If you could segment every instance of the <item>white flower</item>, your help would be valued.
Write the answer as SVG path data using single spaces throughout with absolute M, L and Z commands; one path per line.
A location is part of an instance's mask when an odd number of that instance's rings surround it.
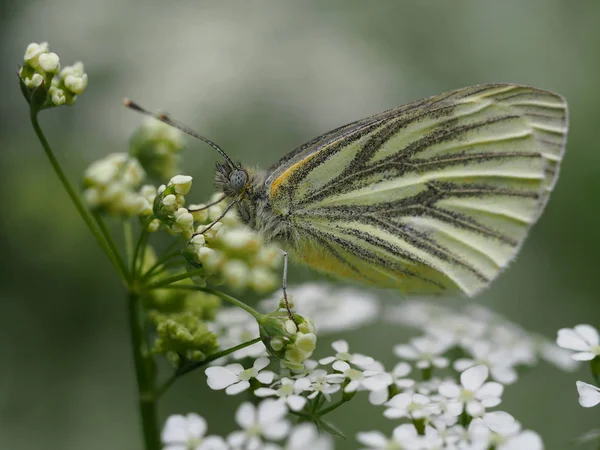
M 213 332 L 217 334 L 222 348 L 229 348 L 253 339 L 259 336 L 259 328 L 255 319 L 239 308 L 230 307 L 232 308 L 220 308 L 217 312 L 215 319 Z M 258 342 L 250 346 L 240 349 L 228 356 L 237 361 L 249 357 L 254 359 L 267 355 L 266 348 L 262 342 Z M 204 239 L 203 235 L 198 235 L 192 239 L 200 237 Z
M 346 361 L 337 361 L 332 365 L 333 369 L 342 373 L 345 378 L 349 381 L 343 390 L 346 392 L 354 392 L 360 389 L 365 389 L 371 391 L 378 391 L 388 387 L 392 382 L 391 375 L 385 372 L 377 370 L 366 370 L 362 371 L 351 367 Z
M 331 436 L 324 433 L 319 433 L 319 431 L 315 425 L 311 423 L 302 423 L 293 428 L 284 447 L 285 450 L 334 450 L 334 445 Z
M 346 340 L 339 340 L 332 343 L 332 348 L 337 352 L 335 356 L 331 356 L 322 359 L 318 362 L 323 365 L 327 365 L 337 361 L 348 362 L 362 368 L 367 368 L 375 362 L 373 358 L 361 354 L 355 353 L 356 354 L 349 353 L 349 346 Z
M 292 411 L 299 411 L 303 409 L 307 402 L 306 398 L 298 395 L 310 388 L 312 382 L 307 378 L 301 378 L 296 380 L 292 380 L 288 378 L 282 378 L 279 383 L 280 387 L 276 390 L 272 388 L 259 388 L 254 391 L 254 394 L 259 397 L 263 397 L 276 396 L 285 402 Z
M 278 401 L 270 399 L 266 399 L 260 403 L 257 407 L 248 402 L 241 404 L 235 415 L 236 422 L 243 430 L 234 432 L 229 435 L 227 440 L 230 446 L 235 449 L 254 450 L 259 450 L 263 449 L 262 437 L 271 440 L 279 440 L 284 438 L 287 434 L 290 428 L 289 422 L 283 418 L 287 415 L 287 409 L 284 404 Z
M 161 438 L 164 445 L 163 450 L 226 450 L 227 446 L 225 442 L 221 437 L 215 436 L 211 436 L 205 437 L 207 428 L 206 421 L 201 416 L 191 413 L 186 416 L 178 415 L 172 415 L 167 420 L 161 434 Z
M 517 379 L 517 373 L 511 365 L 511 357 L 509 353 L 503 349 L 492 346 L 491 342 L 480 341 L 465 346 L 471 353 L 474 359 L 462 358 L 456 360 L 453 364 L 454 369 L 460 373 L 471 367 L 482 364 L 488 367 L 492 378 L 497 381 L 504 384 L 513 384 Z
M 345 376 L 341 374 L 328 374 L 325 370 L 317 369 L 308 374 L 308 378 L 311 382 L 310 387 L 306 390 L 312 392 L 308 396 L 309 399 L 313 399 L 319 394 L 323 394 L 327 401 L 331 401 L 331 395 L 341 389 L 341 384 L 345 381 Z
M 218 366 L 210 367 L 205 370 L 207 377 L 207 383 L 212 390 L 220 390 L 224 389 L 228 395 L 235 395 L 248 389 L 251 386 L 249 380 L 253 378 L 264 384 L 271 384 L 274 378 L 274 372 L 262 370 L 269 365 L 269 358 L 261 357 L 254 361 L 253 367 L 245 370 L 241 364 L 236 363 L 224 366 Z
M 396 419 L 406 417 L 413 419 L 419 419 L 429 417 L 438 414 L 440 411 L 439 405 L 431 402 L 430 398 L 424 395 L 416 393 L 402 393 L 396 395 L 384 405 L 388 407 L 384 412 L 384 416 L 391 419 Z
M 572 329 L 568 328 L 563 328 L 558 331 L 557 343 L 560 347 L 578 352 L 572 355 L 572 359 L 579 361 L 589 361 L 600 355 L 600 337 L 598 332 L 593 326 L 582 324 L 576 326 Z
M 355 329 L 376 319 L 380 309 L 380 303 L 375 296 L 366 292 L 354 289 L 339 289 L 326 284 L 314 283 L 307 283 L 289 287 L 304 315 L 312 318 L 320 334 Z M 281 296 L 279 292 L 260 303 L 263 311 L 272 311 L 278 306 Z
M 384 434 L 378 431 L 364 432 L 357 433 L 357 439 L 359 443 L 365 446 L 360 450 L 391 450 L 395 449 L 402 450 L 424 450 L 421 446 L 421 440 L 414 426 L 410 424 L 402 424 L 394 429 L 392 438 L 388 439 Z
M 558 346 L 555 343 L 541 337 L 538 346 L 541 357 L 546 361 L 565 371 L 572 372 L 576 370 L 579 366 L 579 362 L 572 359 L 571 356 L 571 352 Z
M 411 371 L 411 366 L 405 362 L 398 362 L 390 374 L 392 383 L 399 389 L 407 389 L 411 388 L 415 385 L 415 381 L 406 377 Z M 369 400 L 371 404 L 378 405 L 385 403 L 389 398 L 389 391 L 388 386 L 379 390 L 371 391 L 369 395 Z
M 581 381 L 577 381 L 576 384 L 579 395 L 579 401 L 580 405 L 587 408 L 597 406 L 600 402 L 600 388 L 590 384 Z
M 448 359 L 440 355 L 447 351 L 452 343 L 443 341 L 427 336 L 413 338 L 409 344 L 395 345 L 394 352 L 398 357 L 416 361 L 416 367 L 420 369 L 426 369 L 432 367 L 443 368 L 447 367 L 449 363 Z
M 484 414 L 481 418 L 475 418 L 471 423 L 468 430 L 469 436 L 473 444 L 473 450 L 486 450 L 489 448 L 494 448 L 504 450 L 543 450 L 543 443 L 538 434 L 528 430 L 522 431 L 521 426 L 509 413 L 499 411 Z
M 461 387 L 451 381 L 442 382 L 439 388 L 439 393 L 444 396 L 450 399 L 459 399 L 465 406 L 466 412 L 470 415 L 476 417 L 484 414 L 486 408 L 496 406 L 501 403 L 501 396 L 503 392 L 503 386 L 496 382 L 485 382 L 490 372 L 486 366 L 480 365 L 468 369 L 460 375 Z

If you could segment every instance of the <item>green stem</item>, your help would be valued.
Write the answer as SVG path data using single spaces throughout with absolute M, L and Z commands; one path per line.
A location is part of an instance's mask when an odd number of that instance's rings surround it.
M 261 321 L 264 315 L 260 313 L 248 305 L 228 295 L 218 291 L 208 288 L 198 286 L 186 285 L 176 285 L 174 286 L 158 286 L 164 289 L 194 290 L 208 293 L 216 296 L 234 305 L 243 309 L 254 317 L 257 321 Z M 194 274 L 193 270 L 190 274 Z
M 112 236 L 105 223 L 101 217 L 98 213 L 93 213 L 93 217 L 112 252 L 118 265 L 119 265 L 120 271 L 127 274 L 128 270 L 125 261 L 121 255 L 117 246 Z
M 127 219 L 123 219 L 123 232 L 124 236 L 126 261 L 131 261 L 133 253 L 133 236 L 131 222 Z
M 245 348 L 261 341 L 260 337 L 256 338 L 238 345 L 210 355 L 205 360 L 196 362 L 180 367 L 160 388 L 156 390 L 156 397 L 159 398 L 171 387 L 176 380 L 186 374 L 204 366 L 215 360 L 233 353 L 238 350 Z
M 328 407 L 317 412 L 317 416 L 321 417 L 331 412 L 339 407 L 348 401 L 348 399 L 343 396 L 339 401 L 333 404 Z
M 36 109 L 30 108 L 30 118 L 35 132 L 39 140 L 52 167 L 78 212 L 92 234 L 120 275 L 123 280 L 127 283 L 128 278 L 127 273 L 123 271 L 117 260 L 117 257 L 95 224 L 90 214 L 83 204 L 79 196 L 68 180 L 60 165 L 55 157 L 51 148 L 39 124 Z
M 146 280 L 158 269 L 165 264 L 170 260 L 176 257 L 181 256 L 181 250 L 177 249 L 179 250 L 173 251 L 168 253 L 166 252 L 157 260 L 155 264 L 148 269 L 142 276 L 142 280 Z
M 186 272 L 184 272 L 164 278 L 149 285 L 147 289 L 155 289 L 165 287 L 172 284 L 186 279 L 191 278 L 197 275 L 201 275 L 205 273 L 205 269 L 199 269 Z
M 130 292 L 128 296 L 128 308 L 129 324 L 131 344 L 134 360 L 138 392 L 138 405 L 140 416 L 141 416 L 145 450 L 160 450 L 161 446 L 160 439 L 160 432 L 157 419 L 157 400 L 154 388 L 154 372 L 153 361 L 147 356 L 145 339 L 144 338 L 145 328 L 141 315 L 140 298 L 138 293 Z
M 141 224 L 141 231 L 136 246 L 131 263 L 132 271 L 132 278 L 135 279 L 138 277 L 138 265 L 140 268 L 140 273 L 143 265 L 144 254 L 149 232 L 148 229 L 148 225 L 150 220 L 143 220 Z

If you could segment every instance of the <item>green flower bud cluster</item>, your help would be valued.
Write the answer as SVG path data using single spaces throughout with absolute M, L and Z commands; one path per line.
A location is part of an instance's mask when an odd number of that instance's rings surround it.
M 71 66 L 66 66 L 61 71 L 59 58 L 56 53 L 50 52 L 48 43 L 44 42 L 40 44 L 36 43 L 29 44 L 24 55 L 24 64 L 18 71 L 22 92 L 30 105 L 39 110 L 66 104 L 70 105 L 74 103 L 78 95 L 82 94 L 87 85 L 88 77 L 84 70 L 83 62 L 78 62 Z
M 314 325 L 310 319 L 294 314 L 294 320 L 290 319 L 287 310 L 284 308 L 269 314 L 265 315 L 259 324 L 260 335 L 264 344 L 271 355 L 281 360 L 283 365 L 294 371 L 302 371 L 304 368 L 304 363 L 312 354 L 316 347 L 317 338 Z
M 168 231 L 175 235 L 180 234 L 186 239 L 190 239 L 194 232 L 194 217 L 185 207 L 185 195 L 190 191 L 192 184 L 192 177 L 184 175 L 174 175 L 167 185 L 161 185 L 158 189 L 158 194 L 155 199 L 153 208 L 154 216 L 167 227 Z
M 249 288 L 258 293 L 265 293 L 271 291 L 279 285 L 279 276 L 278 269 L 281 264 L 281 256 L 276 247 L 265 243 L 260 235 L 243 225 L 234 211 L 230 210 L 227 214 L 207 230 L 207 227 L 222 215 L 227 205 L 225 200 L 207 208 L 202 204 L 189 206 L 189 212 L 193 215 L 196 228 L 196 235 L 191 238 L 184 253 L 191 265 L 205 270 L 204 276 L 194 280 L 203 285 L 207 282 L 214 285 L 225 284 L 239 292 Z M 211 203 L 216 201 L 223 195 L 215 194 Z
M 146 176 L 145 172 L 137 159 L 131 157 L 125 153 L 113 153 L 91 164 L 86 170 L 83 177 L 84 197 L 90 208 L 112 215 L 127 216 L 141 215 L 146 216 L 152 214 L 152 207 L 156 193 L 156 187 L 149 185 L 139 187 Z
M 176 129 L 155 119 L 149 118 L 142 125 L 135 133 L 131 139 L 130 154 L 138 159 L 150 177 L 157 180 L 168 180 L 179 172 L 180 153 L 183 148 L 183 142 L 181 133 Z

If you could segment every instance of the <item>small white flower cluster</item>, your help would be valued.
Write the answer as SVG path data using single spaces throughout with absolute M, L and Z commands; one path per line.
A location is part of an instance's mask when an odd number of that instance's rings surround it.
M 581 324 L 571 328 L 563 328 L 558 331 L 557 344 L 563 348 L 572 351 L 572 358 L 577 361 L 589 361 L 590 363 L 592 372 L 597 381 L 600 377 L 600 335 L 597 329 L 590 325 L 585 324 Z M 600 388 L 591 384 L 581 381 L 577 381 L 576 385 L 579 396 L 579 402 L 581 406 L 588 408 L 600 404 Z
M 76 99 L 78 95 L 82 94 L 87 85 L 88 77 L 84 70 L 83 62 L 77 62 L 72 66 L 67 66 L 60 70 L 60 63 L 58 55 L 50 51 L 47 41 L 40 44 L 36 43 L 29 44 L 24 55 L 24 66 L 19 69 L 19 76 L 27 89 L 34 90 L 46 82 L 47 93 L 53 106 L 59 106 L 65 104 L 72 104 Z
M 84 173 L 83 182 L 84 189 L 83 194 L 86 201 L 90 208 L 104 212 L 111 215 L 126 216 L 142 215 L 146 216 L 152 213 L 152 207 L 157 188 L 151 185 L 140 186 L 146 176 L 145 172 L 137 160 L 125 153 L 113 153 L 91 164 Z
M 154 203 L 154 213 L 158 220 L 166 225 L 169 232 L 175 235 L 181 235 L 186 239 L 190 239 L 194 233 L 194 217 L 185 206 L 185 195 L 189 193 L 192 185 L 192 177 L 185 175 L 176 175 L 165 185 L 161 185 L 157 191 L 157 196 Z M 151 229 L 154 230 L 158 228 L 158 224 L 156 220 Z
M 257 292 L 271 292 L 279 283 L 279 279 L 274 270 L 280 268 L 282 259 L 276 246 L 265 244 L 260 235 L 243 225 L 238 218 L 234 210 L 230 210 L 220 219 L 228 203 L 224 200 L 208 207 L 204 204 L 190 205 L 187 211 L 192 215 L 196 234 L 190 239 L 185 255 L 192 264 L 203 268 L 214 283 L 225 283 L 230 287 L 239 291 L 249 288 Z M 221 198 L 223 194 L 214 194 L 211 204 Z
M 282 363 L 269 370 L 274 365 L 262 343 L 234 352 L 227 359 L 239 360 L 250 357 L 255 361 L 228 364 L 226 359 L 205 370 L 209 387 L 234 395 L 248 390 L 263 400 L 255 407 L 243 403 L 235 417 L 241 429 L 221 441 L 222 449 L 279 449 L 292 429 L 286 417 L 302 417 L 332 431 L 324 416 L 360 392 L 367 392 L 370 404 L 383 406 L 382 416 L 399 422 L 390 438 L 377 431 L 358 433 L 357 438 L 363 449 L 453 450 L 542 450 L 544 445 L 538 433 L 526 430 L 507 412 L 495 410 L 501 403 L 505 385 L 515 383 L 517 367 L 533 365 L 542 357 L 565 369 L 573 369 L 568 352 L 540 337 L 532 335 L 509 321 L 481 307 L 467 307 L 460 311 L 423 302 L 408 302 L 389 311 L 386 316 L 419 328 L 426 333 L 392 349 L 399 359 L 390 371 L 368 355 L 351 352 L 348 343 L 342 340 L 332 343 L 334 353 L 317 361 L 305 360 L 302 368 L 292 369 Z M 219 333 L 233 345 L 256 336 L 258 326 L 224 309 L 217 318 Z M 341 299 L 358 294 L 311 284 L 290 289 L 304 308 L 304 293 L 309 303 L 318 303 L 317 292 L 323 294 L 322 302 L 326 304 L 329 298 Z M 576 327 L 574 338 L 564 346 L 580 352 L 597 354 L 597 338 L 589 330 Z M 333 441 L 313 430 L 309 446 L 333 450 Z M 343 322 L 354 328 L 359 322 L 341 318 L 339 323 L 323 314 L 322 322 L 340 330 Z M 591 405 L 600 395 L 596 387 L 584 388 L 585 403 Z M 269 299 L 264 303 L 272 307 L 275 299 Z M 338 314 L 336 307 L 331 307 L 331 314 Z M 364 304 L 360 310 L 372 311 Z M 284 442 L 284 448 L 295 448 Z

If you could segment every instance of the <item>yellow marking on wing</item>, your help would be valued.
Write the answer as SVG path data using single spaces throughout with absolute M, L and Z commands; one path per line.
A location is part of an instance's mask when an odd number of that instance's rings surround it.
M 271 198 L 275 197 L 280 184 L 285 183 L 290 176 L 309 161 L 316 155 L 320 152 L 315 152 L 294 164 L 286 170 L 272 182 L 270 189 L 270 194 Z

